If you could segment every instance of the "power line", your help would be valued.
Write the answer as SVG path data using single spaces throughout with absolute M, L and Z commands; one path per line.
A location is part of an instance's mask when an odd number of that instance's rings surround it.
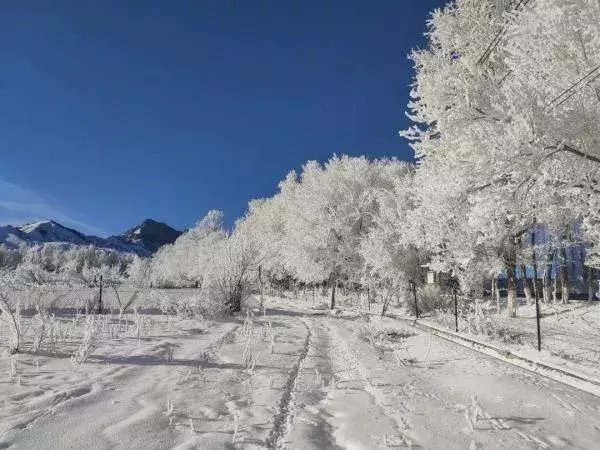
M 592 69 L 586 74 L 566 89 L 562 91 L 559 95 L 553 98 L 550 102 L 545 105 L 545 108 L 548 112 L 561 105 L 569 99 L 578 92 L 577 87 L 583 83 L 585 83 L 582 88 L 588 85 L 600 77 L 600 64 Z M 593 78 L 589 79 L 590 76 L 595 75 Z M 594 73 L 599 72 L 596 74 Z
M 478 66 L 482 64 L 488 60 L 491 54 L 505 35 L 507 31 L 506 22 L 500 29 L 494 37 L 482 55 L 477 62 Z M 517 12 L 523 9 L 532 0 L 520 0 L 513 10 L 513 12 Z
M 577 88 L 581 83 L 585 83 L 582 89 L 596 80 L 600 77 L 600 64 L 591 70 L 584 76 L 578 80 L 545 105 L 547 112 L 549 112 L 567 101 L 578 92 Z M 485 63 L 507 32 L 507 23 L 505 23 L 495 35 L 493 39 L 477 62 L 478 65 Z M 532 0 L 519 0 L 519 1 L 512 11 L 513 13 L 523 10 Z M 510 73 L 510 72 L 501 80 L 500 85 Z M 594 77 L 590 79 L 591 75 Z

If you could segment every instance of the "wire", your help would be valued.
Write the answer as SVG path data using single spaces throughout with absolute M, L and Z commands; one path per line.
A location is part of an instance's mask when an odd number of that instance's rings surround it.
M 477 62 L 478 65 L 480 65 L 487 61 L 494 50 L 507 32 L 506 24 L 504 24 L 495 36 L 482 55 Z M 517 12 L 527 6 L 531 0 L 520 0 L 513 10 L 513 12 Z
M 545 106 L 548 112 L 561 105 L 569 99 L 578 92 L 576 88 L 589 77 L 593 74 L 600 69 L 600 65 L 598 65 L 581 78 L 574 83 L 566 89 L 562 91 L 559 95 L 554 98 L 548 103 Z M 584 87 L 588 85 L 595 80 L 600 77 L 600 72 L 591 79 L 586 82 Z M 561 98 L 565 95 L 567 95 L 565 98 Z M 559 102 L 555 104 L 559 100 Z

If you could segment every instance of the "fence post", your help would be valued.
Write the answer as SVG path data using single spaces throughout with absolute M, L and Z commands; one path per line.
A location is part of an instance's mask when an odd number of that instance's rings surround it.
M 99 314 L 102 313 L 102 300 L 103 282 L 103 275 L 100 275 L 99 282 L 99 295 L 98 312 Z
M 415 310 L 416 315 L 416 319 L 420 318 L 419 317 L 419 312 L 417 299 L 416 288 L 416 284 L 414 281 L 410 280 L 409 283 L 412 289 L 413 294 L 414 298 Z
M 454 304 L 455 322 L 455 331 L 458 332 L 458 321 L 457 302 L 457 288 L 455 287 L 453 291 L 454 295 Z
M 537 288 L 538 277 L 537 270 L 537 264 L 535 261 L 535 250 L 533 254 L 534 262 L 533 266 L 534 274 L 534 283 L 536 286 L 534 294 L 535 296 L 536 318 L 537 334 L 537 343 L 538 351 L 541 352 L 541 340 L 540 317 L 539 295 L 539 291 Z

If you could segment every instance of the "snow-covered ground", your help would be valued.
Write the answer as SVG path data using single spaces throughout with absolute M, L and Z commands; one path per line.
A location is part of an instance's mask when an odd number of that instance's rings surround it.
M 127 330 L 117 316 L 109 316 L 98 330 L 98 344 L 84 364 L 74 365 L 70 358 L 79 344 L 83 323 L 50 351 L 28 351 L 12 358 L 2 357 L 0 365 L 0 447 L 35 448 L 323 448 L 596 448 L 600 438 L 600 398 L 421 332 L 397 320 L 357 314 L 331 315 L 323 304 L 268 298 L 266 311 L 256 311 L 252 316 L 228 321 L 179 319 L 162 315 L 128 316 Z M 65 328 L 73 321 L 65 318 Z

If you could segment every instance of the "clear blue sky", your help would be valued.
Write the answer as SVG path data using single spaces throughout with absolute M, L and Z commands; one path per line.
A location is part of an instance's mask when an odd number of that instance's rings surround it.
M 407 56 L 410 49 L 422 45 L 428 11 L 445 3 L 441 0 L 310 1 L 60 1 L 2 1 L 0 11 L 0 224 L 50 216 L 88 232 L 116 234 L 148 217 L 182 228 L 192 224 L 212 208 L 222 209 L 230 223 L 244 212 L 248 199 L 273 195 L 280 178 L 309 159 L 325 160 L 334 153 L 411 158 L 412 152 L 397 132 L 407 126 L 405 112 L 412 72 Z

